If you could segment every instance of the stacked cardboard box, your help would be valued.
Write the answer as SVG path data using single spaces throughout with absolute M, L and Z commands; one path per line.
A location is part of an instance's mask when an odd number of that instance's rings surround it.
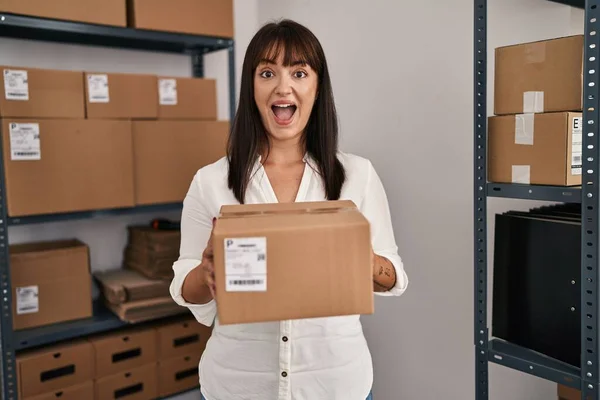
M 210 79 L 161 77 L 152 75 L 50 70 L 15 67 L 1 67 L 0 84 L 4 89 L 4 95 L 0 97 L 0 116 L 6 177 L 8 212 L 11 217 L 126 207 L 182 201 L 195 172 L 200 168 L 224 156 L 229 123 L 217 120 L 216 82 Z
M 91 275 L 90 271 L 89 250 L 85 244 L 77 240 L 60 240 L 60 241 L 28 243 L 11 245 L 9 250 L 10 256 L 12 299 L 12 315 L 13 329 L 18 330 L 43 326 L 51 324 L 90 317 L 92 312 Z
M 159 230 L 151 227 L 139 226 L 130 226 L 128 229 L 128 243 L 125 249 L 124 260 L 124 267 L 137 271 L 149 279 L 161 279 L 170 280 L 173 276 L 172 266 L 177 259 L 179 254 L 180 236 L 180 230 Z
M 489 118 L 488 137 L 488 178 L 491 182 L 571 186 L 581 184 L 582 162 L 582 143 L 583 55 L 584 45 L 582 35 L 496 48 L 495 55 L 495 76 L 494 111 L 496 115 Z
M 0 11 L 10 13 L 26 15 L 37 17 L 106 25 L 119 26 L 123 27 L 127 25 L 127 17 L 125 0 L 54 0 L 50 1 L 44 0 L 0 0 Z
M 58 398 L 69 400 L 93 399 L 104 400 L 126 397 L 148 400 L 172 395 L 198 386 L 198 364 L 211 333 L 211 329 L 197 323 L 193 318 L 187 317 L 177 319 L 164 326 L 148 326 L 122 330 L 72 342 L 24 352 L 16 357 L 17 390 L 19 399 L 46 400 Z

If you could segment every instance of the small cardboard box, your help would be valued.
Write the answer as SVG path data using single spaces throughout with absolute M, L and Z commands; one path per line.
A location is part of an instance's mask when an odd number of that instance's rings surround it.
M 156 363 L 150 363 L 145 365 L 98 379 L 95 386 L 96 400 L 111 400 L 125 398 L 129 400 L 148 400 L 158 398 L 158 371 Z
M 213 79 L 189 78 L 158 77 L 159 104 L 158 115 L 158 119 L 174 119 L 213 120 L 217 120 L 217 104 L 216 81 Z
M 135 200 L 137 205 L 179 202 L 183 201 L 195 174 L 200 168 L 216 161 L 225 156 L 229 127 L 229 123 L 225 121 L 134 121 L 133 126 L 135 170 Z
M 85 72 L 85 95 L 86 115 L 87 119 L 156 119 L 158 115 L 158 99 L 157 80 L 156 76 L 140 74 L 112 73 Z
M 191 355 L 199 357 L 203 352 L 212 330 L 211 328 L 198 323 L 195 319 L 186 318 L 185 320 L 179 321 L 168 325 L 157 327 L 158 343 L 158 354 L 159 360 L 165 360 L 173 358 L 179 358 Z
M 163 0 L 128 0 L 128 22 L 130 27 L 153 30 L 230 38 L 234 38 L 234 23 L 233 0 L 171 0 L 167 2 Z
M 85 118 L 85 111 L 83 77 L 83 72 L 68 71 L 2 66 L 2 73 L 0 77 L 0 86 L 4 89 L 0 99 L 0 117 L 65 118 Z
M 584 39 L 582 35 L 576 35 L 562 38 L 521 44 L 497 48 L 495 52 L 494 111 L 495 115 L 571 111 L 582 111 L 583 87 L 583 71 Z
M 48 325 L 55 323 L 85 318 L 92 316 L 92 295 L 89 253 L 88 246 L 77 240 L 59 240 L 61 241 L 27 243 L 11 245 L 9 249 L 10 255 L 12 296 L 13 300 L 13 329 L 18 330 Z
M 37 17 L 64 20 L 96 24 L 119 26 L 124 27 L 127 21 L 126 8 L 125 0 L 54 0 L 50 1 L 46 0 L 0 0 L 0 11 L 10 13 L 27 15 Z
M 181 356 L 165 360 L 158 361 L 158 378 L 159 376 L 158 388 L 160 397 L 166 397 L 192 389 L 199 386 L 199 364 L 201 355 L 194 354 L 193 355 Z
M 98 281 L 105 299 L 109 303 L 114 305 L 169 296 L 169 286 L 170 282 L 166 280 L 152 280 L 144 276 L 138 272 L 130 269 L 110 269 L 112 270 L 99 271 L 95 272 L 94 276 Z
M 54 213 L 71 212 L 123 207 L 130 207 L 134 205 L 133 164 L 131 122 L 127 121 L 92 120 L 75 120 L 5 119 L 0 121 L 2 127 L 4 162 L 6 177 L 8 212 L 13 217 Z
M 214 258 L 217 289 L 218 317 L 221 324 L 247 323 L 372 313 L 374 300 L 372 275 L 370 229 L 369 223 L 352 201 L 333 201 L 284 204 L 256 204 L 223 206 L 214 230 Z
M 490 182 L 568 186 L 581 185 L 582 163 L 582 113 L 546 113 L 544 114 L 526 114 L 490 117 L 488 128 L 488 177 Z
M 87 382 L 51 392 L 46 393 L 38 396 L 25 398 L 25 400 L 75 400 L 94 399 L 94 384 L 91 380 Z
M 91 345 L 85 341 L 74 341 L 68 344 L 46 348 L 25 353 L 16 357 L 19 398 L 28 398 L 52 392 L 60 391 L 71 386 L 92 382 L 94 369 L 93 358 L 93 351 Z
M 157 338 L 155 329 L 138 329 L 122 332 L 111 333 L 90 339 L 95 353 L 95 378 L 100 378 L 113 375 L 118 373 L 140 367 L 147 364 L 151 364 L 157 361 Z
M 564 385 L 558 384 L 557 387 L 557 392 L 558 400 L 581 400 L 582 396 L 581 395 L 581 391 Z

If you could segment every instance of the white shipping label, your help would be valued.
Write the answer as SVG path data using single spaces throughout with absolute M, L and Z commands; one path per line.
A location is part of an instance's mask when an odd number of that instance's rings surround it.
M 25 70 L 20 70 L 4 69 L 4 78 L 5 98 L 8 100 L 14 100 L 27 101 L 29 100 L 28 77 L 28 72 Z
M 530 165 L 512 165 L 512 183 L 521 184 L 530 184 Z
M 583 136 L 582 131 L 582 117 L 574 117 L 572 124 L 572 139 L 571 156 L 571 175 L 582 175 L 582 140 Z
M 10 135 L 10 140 L 11 160 L 41 160 L 40 132 L 39 123 L 17 123 L 11 122 L 9 131 Z
M 39 290 L 38 286 L 33 285 L 35 286 L 19 287 L 16 288 L 16 311 L 18 315 L 35 313 L 39 312 Z
M 89 74 L 87 79 L 88 91 L 89 103 L 108 103 L 110 98 L 109 97 L 109 89 L 108 76 L 105 74 Z
M 225 267 L 226 291 L 233 292 L 245 292 L 266 291 L 267 285 L 267 246 L 265 237 L 253 237 L 251 238 L 233 238 L 225 239 L 224 243 L 225 257 Z
M 176 79 L 159 79 L 159 105 L 177 105 L 178 100 L 177 93 L 177 83 Z

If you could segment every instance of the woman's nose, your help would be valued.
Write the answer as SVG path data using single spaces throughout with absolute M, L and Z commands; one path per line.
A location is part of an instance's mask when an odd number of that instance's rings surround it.
M 276 88 L 276 93 L 283 96 L 290 94 L 291 94 L 292 91 L 291 84 L 292 83 L 290 78 L 286 76 L 283 76 L 278 79 L 278 82 Z

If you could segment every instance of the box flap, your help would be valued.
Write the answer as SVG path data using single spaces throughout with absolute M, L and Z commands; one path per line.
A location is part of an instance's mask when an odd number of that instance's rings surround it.
M 282 214 L 308 213 L 319 212 L 335 212 L 345 210 L 356 210 L 356 204 L 350 200 L 341 200 L 337 201 L 300 202 L 292 203 L 278 203 L 256 204 L 230 205 L 222 206 L 220 212 L 220 218 L 242 217 L 265 214 L 265 215 Z

